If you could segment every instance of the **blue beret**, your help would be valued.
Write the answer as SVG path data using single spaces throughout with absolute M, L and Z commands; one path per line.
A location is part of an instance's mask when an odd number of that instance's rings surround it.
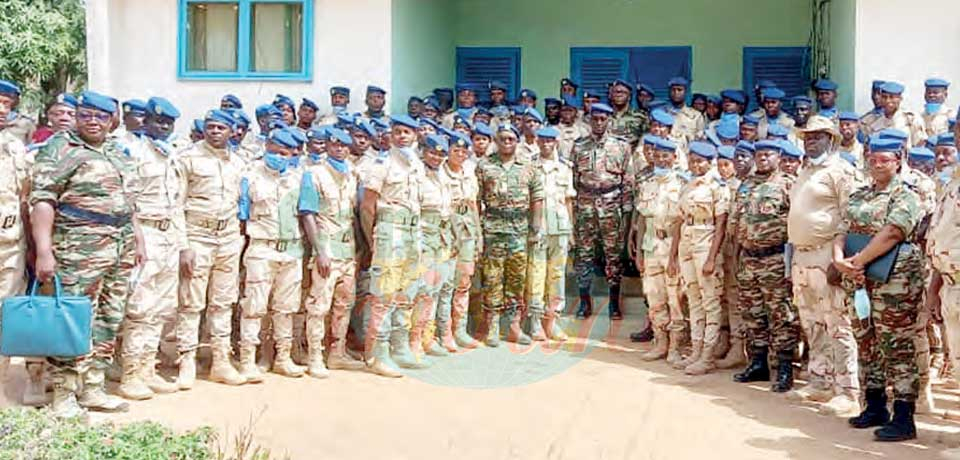
M 767 79 L 762 79 L 757 82 L 756 87 L 759 89 L 776 88 L 776 83 L 771 80 Z
M 278 107 L 282 105 L 286 105 L 294 109 L 296 108 L 294 101 L 290 98 L 286 96 L 281 94 L 277 94 L 273 101 L 273 105 Z
M 482 123 L 478 123 L 474 126 L 473 133 L 485 136 L 492 138 L 493 136 L 493 132 L 489 125 Z
M 267 116 L 276 115 L 280 115 L 280 111 L 274 105 L 270 104 L 266 104 L 257 107 L 255 111 L 255 116 L 259 119 Z
M 299 146 L 299 143 L 290 130 L 286 129 L 275 129 L 269 133 L 269 140 L 272 142 L 288 148 L 295 148 Z
M 103 111 L 112 114 L 116 114 L 117 106 L 115 100 L 107 96 L 91 91 L 83 91 L 78 98 L 78 106 Z
M 378 93 L 383 95 L 387 94 L 385 90 L 377 86 L 372 85 L 368 85 L 366 90 L 367 94 L 374 93 Z
M 528 97 L 533 99 L 537 99 L 537 95 L 535 91 L 528 89 L 522 89 L 519 95 L 520 98 L 524 98 Z
M 937 136 L 936 141 L 936 146 L 948 146 L 955 147 L 955 137 L 954 133 L 947 132 L 949 133 L 944 133 Z
M 751 114 L 748 114 L 743 117 L 742 122 L 743 125 L 754 126 L 758 126 L 759 122 L 759 119 L 755 116 Z
M 557 106 L 561 105 L 561 101 L 559 99 L 555 98 L 546 98 L 545 97 L 544 102 L 545 107 L 548 106 L 553 105 Z
M 350 90 L 348 87 L 340 86 L 335 86 L 330 89 L 330 94 L 331 96 L 336 95 L 342 95 L 348 97 L 350 96 Z
M 311 100 L 306 98 L 302 98 L 301 107 L 304 106 L 308 107 L 314 110 L 314 111 L 318 111 L 319 107 L 316 103 Z
M 716 134 L 722 139 L 737 139 L 739 136 L 739 127 L 737 123 L 722 122 L 717 124 L 716 129 Z
M 177 108 L 165 98 L 159 97 L 151 97 L 147 103 L 147 112 L 154 115 L 161 116 L 166 116 L 175 119 L 179 118 L 181 114 Z
M 488 115 L 492 116 L 492 114 L 488 108 L 482 106 L 478 106 L 477 108 L 476 106 L 476 110 L 474 113 L 474 118 L 478 115 Z
M 337 142 L 344 145 L 352 145 L 353 143 L 352 137 L 344 130 L 337 128 L 331 128 L 327 130 L 328 135 L 328 139 L 333 142 Z
M 147 110 L 147 103 L 139 99 L 132 99 L 125 101 L 122 105 L 122 109 L 124 113 L 145 114 Z
M 269 132 L 270 131 L 277 129 L 285 129 L 289 127 L 286 123 L 281 120 L 270 120 L 267 126 Z
M 664 110 L 660 109 L 656 109 L 651 112 L 651 119 L 662 125 L 672 127 L 675 121 L 673 116 Z
M 694 154 L 703 158 L 710 160 L 714 159 L 717 155 L 717 150 L 715 146 L 707 142 L 698 141 L 690 142 L 689 149 L 690 153 Z
M 471 140 L 468 136 L 463 133 L 459 132 L 454 132 L 449 139 L 450 147 L 458 146 L 463 147 L 470 148 L 473 144 Z
M 192 129 L 193 131 L 202 133 L 204 129 L 204 121 L 200 119 L 194 119 L 193 122 Z
M 649 85 L 645 83 L 638 83 L 636 87 L 637 92 L 645 92 L 655 97 L 655 92 L 653 88 Z
M 778 100 L 782 100 L 786 96 L 783 90 L 776 88 L 767 88 L 762 90 L 761 94 L 764 99 Z
M 872 83 L 872 89 L 875 90 L 880 90 L 881 88 L 886 82 L 882 80 L 874 80 Z
M 783 143 L 778 140 L 763 140 L 754 144 L 755 151 L 767 150 L 771 150 L 779 153 L 783 153 Z
M 422 103 L 424 102 L 423 98 L 413 95 L 415 96 L 410 96 L 408 99 L 408 104 L 412 102 L 417 102 Z
M 530 108 L 525 109 L 524 116 L 528 116 L 533 118 L 542 124 L 544 120 L 543 116 L 534 108 L 530 107 Z
M 768 136 L 779 137 L 786 138 L 789 134 L 789 130 L 784 126 L 777 123 L 771 123 L 768 128 Z
M 815 90 L 822 91 L 835 91 L 838 89 L 838 85 L 830 79 L 819 79 L 814 82 L 812 86 Z
M 351 128 L 352 131 L 360 131 L 371 137 L 377 136 L 377 131 L 371 123 L 366 120 L 362 118 L 356 118 Z
M 499 125 L 497 129 L 497 133 L 508 131 L 512 133 L 519 138 L 521 132 L 511 123 L 507 122 Z
M 843 152 L 840 152 L 839 156 L 846 161 L 851 165 L 856 165 L 856 161 L 857 161 L 853 154 L 850 153 L 845 151 L 841 151 Z
M 439 152 L 446 153 L 449 151 L 449 145 L 445 137 L 440 135 L 435 134 L 431 134 L 426 137 L 426 143 L 428 148 Z
M 870 152 L 881 152 L 885 151 L 894 152 L 900 151 L 903 147 L 903 143 L 897 139 L 889 138 L 884 138 L 878 135 L 875 135 L 870 138 L 869 142 Z
M 11 94 L 17 96 L 21 95 L 21 90 L 17 85 L 12 82 L 5 80 L 0 80 L 0 94 Z
M 219 109 L 214 109 L 216 110 L 211 110 L 206 113 L 204 119 L 204 123 L 211 122 L 215 122 L 223 124 L 227 126 L 231 129 L 234 129 L 236 123 L 234 117 L 229 113 L 223 110 Z
M 914 160 L 921 161 L 932 161 L 935 157 L 934 152 L 927 148 L 923 147 L 917 147 L 909 150 L 909 158 Z
M 718 157 L 718 159 L 723 158 L 721 159 L 733 160 L 735 157 L 736 147 L 727 145 L 723 145 L 716 148 Z
M 522 105 L 513 105 L 510 109 L 513 115 L 521 116 L 525 114 L 527 107 L 528 106 Z
M 337 120 L 337 124 L 340 124 L 348 126 L 352 126 L 356 118 L 355 114 L 353 114 L 344 112 L 336 115 Z
M 930 78 L 925 81 L 925 87 L 938 87 L 947 88 L 951 85 L 949 82 L 943 79 L 939 78 Z
M 76 108 L 77 104 L 77 98 L 71 94 L 67 93 L 62 93 L 57 96 L 53 104 L 58 105 L 64 105 Z
M 421 118 L 420 122 L 421 126 L 424 125 L 432 127 L 434 130 L 438 130 L 441 128 L 440 124 L 435 121 L 435 120 L 428 118 Z
M 472 86 L 466 83 L 458 83 L 455 85 L 455 89 L 456 93 L 461 93 L 459 92 L 467 91 L 474 92 L 474 90 Z
M 234 117 L 236 124 L 240 126 L 247 127 L 250 125 L 251 121 L 247 115 L 240 109 L 229 109 L 228 112 Z
M 401 125 L 409 127 L 414 129 L 418 129 L 420 125 L 418 122 L 411 117 L 407 115 L 395 115 L 391 117 L 391 123 L 394 125 Z
M 625 87 L 632 92 L 633 90 L 633 86 L 624 80 L 618 78 L 612 82 L 610 86 L 621 86 Z
M 893 94 L 898 95 L 902 94 L 905 88 L 902 84 L 896 82 L 888 81 L 883 84 L 880 89 L 883 93 Z
M 560 133 L 556 128 L 552 127 L 549 127 L 540 129 L 535 133 L 537 137 L 540 137 L 550 139 L 555 139 L 559 137 Z
M 808 96 L 802 95 L 792 97 L 792 101 L 795 107 L 803 106 L 808 107 L 812 106 L 813 100 Z
M 226 95 L 221 98 L 221 103 L 225 102 L 229 103 L 237 108 L 242 108 L 242 104 L 239 98 L 231 93 Z
M 883 139 L 894 139 L 900 141 L 901 143 L 906 142 L 909 138 L 909 134 L 901 130 L 894 128 L 885 128 L 877 133 L 876 136 Z
M 308 139 L 316 139 L 325 140 L 329 139 L 329 131 L 327 127 L 323 126 L 317 126 L 319 127 L 314 127 L 310 129 L 307 133 Z
M 704 135 L 710 143 L 714 144 L 712 145 L 718 146 L 723 145 L 721 141 L 714 131 L 710 130 L 706 130 Z
M 298 143 L 300 145 L 305 144 L 308 140 L 307 136 L 300 129 L 293 127 L 289 127 L 285 129 L 287 129 Z
M 754 143 L 745 140 L 741 140 L 736 144 L 735 149 L 737 151 L 743 151 L 748 152 L 752 154 L 756 152 L 756 147 Z
M 857 113 L 848 111 L 840 112 L 838 117 L 840 121 L 859 121 L 860 117 Z
M 601 103 L 595 103 L 591 105 L 591 113 L 598 113 L 613 114 L 614 112 L 612 108 L 609 105 Z
M 388 131 L 390 127 L 389 123 L 379 118 L 376 118 L 369 121 L 369 122 L 377 131 L 382 132 Z
M 744 95 L 741 91 L 733 89 L 727 89 L 722 91 L 721 92 L 721 97 L 725 99 L 729 99 L 740 104 L 745 104 L 746 100 Z
M 669 87 L 675 86 L 679 86 L 688 87 L 690 82 L 685 78 L 681 76 L 671 78 L 668 82 Z
M 472 130 L 472 123 L 466 118 L 458 114 L 454 116 L 453 125 L 454 127 L 458 125 L 463 125 L 467 127 L 468 129 Z
M 707 101 L 708 103 L 712 103 L 716 105 L 720 105 L 722 103 L 722 99 L 720 96 L 716 95 L 708 95 L 707 97 Z
M 668 139 L 660 137 L 657 137 L 655 147 L 658 150 L 676 151 L 677 147 L 676 143 Z
M 644 144 L 652 145 L 656 145 L 658 137 L 652 134 L 645 134 L 642 138 Z
M 492 90 L 496 89 L 498 90 L 507 91 L 507 85 L 501 81 L 497 80 L 493 80 L 489 82 L 489 89 Z
M 583 93 L 582 98 L 583 100 L 590 99 L 602 99 L 601 95 L 600 95 L 595 92 L 584 90 Z
M 782 149 L 784 155 L 795 158 L 799 159 L 803 157 L 804 153 L 795 143 L 785 140 L 781 140 Z
M 579 85 L 573 80 L 569 78 L 562 78 L 560 84 L 561 82 L 561 86 L 566 85 L 567 85 L 571 86 L 575 88 L 579 88 Z
M 564 94 L 562 102 L 562 107 L 571 107 L 575 109 L 579 106 L 578 102 L 575 96 L 567 94 Z
M 446 94 L 452 96 L 454 92 L 452 88 L 435 88 L 433 91 L 434 94 L 439 96 L 441 94 Z
M 662 109 L 666 107 L 669 103 L 668 101 L 661 99 L 654 99 L 649 102 L 648 106 L 651 111 L 658 109 Z

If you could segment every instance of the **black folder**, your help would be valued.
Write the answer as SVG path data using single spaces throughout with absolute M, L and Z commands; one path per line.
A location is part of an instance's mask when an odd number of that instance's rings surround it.
M 875 281 L 882 283 L 888 282 L 893 270 L 901 244 L 897 244 L 890 251 L 875 259 L 865 267 L 865 276 Z M 850 257 L 863 250 L 868 244 L 873 236 L 859 233 L 847 233 L 844 248 L 844 257 Z

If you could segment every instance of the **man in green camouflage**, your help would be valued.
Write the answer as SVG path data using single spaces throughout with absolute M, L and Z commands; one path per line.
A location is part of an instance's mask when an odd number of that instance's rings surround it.
M 649 130 L 649 119 L 645 112 L 633 111 L 630 106 L 632 90 L 632 86 L 623 80 L 619 79 L 612 82 L 609 92 L 610 105 L 613 109 L 613 114 L 610 115 L 609 134 L 623 138 L 629 143 L 631 152 L 636 148 L 643 134 Z
M 143 260 L 142 238 L 132 215 L 138 186 L 133 160 L 116 149 L 116 144 L 106 141 L 109 127 L 116 110 L 116 103 L 109 97 L 86 91 L 79 98 L 76 133 L 69 133 L 66 147 L 56 150 L 44 148 L 37 155 L 31 196 L 33 233 L 37 249 L 36 273 L 39 280 L 49 282 L 57 272 L 66 293 L 89 296 L 93 306 L 92 353 L 82 359 L 49 357 L 54 388 L 53 410 L 57 416 L 66 418 L 84 415 L 81 406 L 93 410 L 114 412 L 127 410 L 127 403 L 116 397 L 107 395 L 104 388 L 104 374 L 113 357 L 117 331 L 123 318 L 131 273 L 135 263 Z
M 484 317 L 480 329 L 480 335 L 485 335 L 486 346 L 495 347 L 499 345 L 499 321 L 501 313 L 505 312 L 510 319 L 510 327 L 506 340 L 524 345 L 531 344 L 530 337 L 523 333 L 520 326 L 523 308 L 528 246 L 543 244 L 544 232 L 541 226 L 544 195 L 543 180 L 530 159 L 516 155 L 520 131 L 510 123 L 504 123 L 499 126 L 496 138 L 497 152 L 482 159 L 477 167 L 480 199 L 484 206 L 483 218 L 484 251 L 482 273 Z

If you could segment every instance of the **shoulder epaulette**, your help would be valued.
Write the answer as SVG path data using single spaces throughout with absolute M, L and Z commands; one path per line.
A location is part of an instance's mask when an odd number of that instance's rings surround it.
M 689 171 L 681 170 L 677 170 L 677 176 L 682 180 L 685 182 L 689 182 L 692 178 L 692 176 Z

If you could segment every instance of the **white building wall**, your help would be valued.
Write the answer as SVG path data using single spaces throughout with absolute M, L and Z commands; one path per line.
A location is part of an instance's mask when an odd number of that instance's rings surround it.
M 945 78 L 952 83 L 951 91 L 953 95 L 947 101 L 948 106 L 955 107 L 960 103 L 960 61 L 957 57 L 957 50 L 960 43 L 960 25 L 956 22 L 960 14 L 960 1 L 956 0 L 858 0 L 856 11 L 856 76 L 855 103 L 858 112 L 863 113 L 873 107 L 870 97 L 872 81 L 876 79 L 897 81 L 905 85 L 904 108 L 919 112 L 923 109 L 924 80 L 931 77 Z
M 177 0 L 87 0 L 89 87 L 122 100 L 133 98 L 145 99 L 155 95 L 167 97 L 181 110 L 184 122 L 178 123 L 177 132 L 186 132 L 192 119 L 200 117 L 205 111 L 218 106 L 220 97 L 227 93 L 236 94 L 244 102 L 244 109 L 252 119 L 256 105 L 271 102 L 275 94 L 283 93 L 297 100 L 307 97 L 321 105 L 321 112 L 329 112 L 329 88 L 334 85 L 351 87 L 351 110 L 363 111 L 365 87 L 370 83 L 389 90 L 392 86 L 391 75 L 391 0 L 315 0 L 313 31 L 313 74 L 310 82 L 179 80 L 177 76 L 178 4 Z

